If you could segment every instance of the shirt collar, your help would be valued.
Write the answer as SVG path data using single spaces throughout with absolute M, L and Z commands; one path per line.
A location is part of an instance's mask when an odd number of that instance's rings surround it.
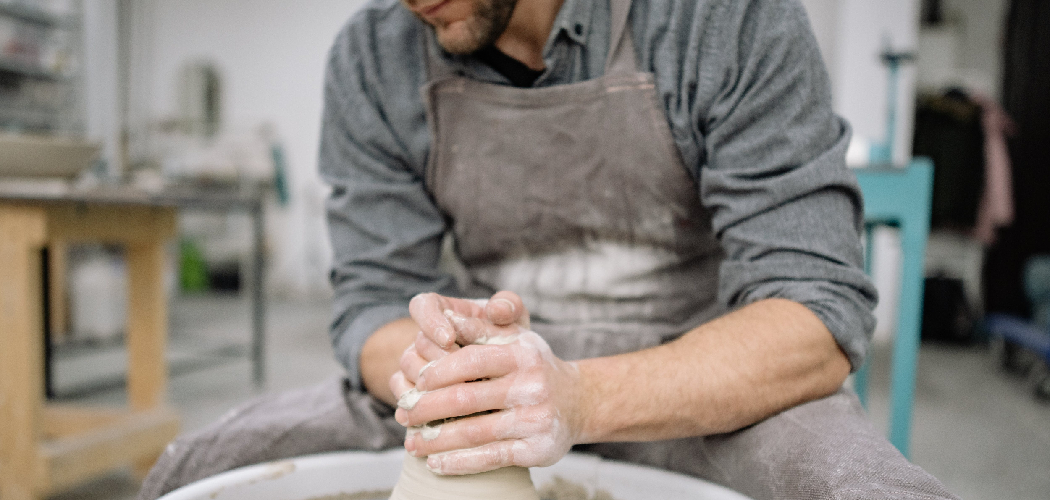
M 564 0 L 557 16 L 547 43 L 548 49 L 563 31 L 568 38 L 581 45 L 585 45 L 591 28 L 594 2 L 603 0 Z
M 554 63 L 554 49 L 562 34 L 574 43 L 586 47 L 593 20 L 595 2 L 603 2 L 609 0 L 564 0 L 553 25 L 543 52 L 548 71 L 536 81 L 541 81 L 546 77 Z M 449 53 L 442 47 L 438 46 L 439 57 L 448 63 L 460 69 L 461 75 L 463 70 L 484 81 L 497 82 L 505 82 L 507 79 L 472 55 L 456 55 Z

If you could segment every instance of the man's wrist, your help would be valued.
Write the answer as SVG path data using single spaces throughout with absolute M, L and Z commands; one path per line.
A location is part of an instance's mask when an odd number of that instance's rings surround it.
M 601 423 L 604 419 L 602 402 L 604 393 L 601 358 L 594 358 L 572 362 L 578 373 L 578 388 L 576 397 L 577 411 L 577 429 L 576 444 L 588 444 L 602 441 L 603 432 Z
M 397 395 L 392 394 L 389 384 L 390 378 L 399 368 L 401 355 L 408 346 L 412 344 L 419 329 L 415 322 L 408 318 L 402 318 L 389 323 L 380 328 L 368 338 L 362 348 L 359 362 L 362 384 L 366 391 L 375 397 L 391 405 L 396 405 Z

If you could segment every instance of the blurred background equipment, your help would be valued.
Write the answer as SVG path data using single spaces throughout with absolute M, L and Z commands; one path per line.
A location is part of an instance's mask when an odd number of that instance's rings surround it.
M 96 162 L 99 154 L 99 144 L 76 139 L 55 136 L 0 133 L 0 178 L 73 178 Z
M 218 70 L 213 64 L 203 61 L 194 61 L 187 64 L 182 68 L 179 89 L 179 104 L 181 115 L 180 120 L 184 131 L 189 134 L 212 139 L 220 129 L 222 105 L 222 88 Z
M 78 77 L 79 55 L 77 51 L 80 26 L 73 2 L 20 2 L 0 1 L 0 130 L 11 132 L 42 133 L 70 133 L 80 131 L 82 126 L 78 103 Z
M 994 355 L 1005 371 L 1024 376 L 1028 381 L 1035 396 L 1045 401 L 1050 401 L 1050 255 L 1036 255 L 1026 262 L 1024 276 L 1024 288 L 1033 310 L 1033 315 L 1031 319 L 1003 313 L 990 313 L 985 320 L 985 325 L 991 337 Z

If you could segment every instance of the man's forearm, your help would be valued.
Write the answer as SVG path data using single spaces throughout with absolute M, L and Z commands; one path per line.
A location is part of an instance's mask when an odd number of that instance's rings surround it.
M 583 434 L 583 442 L 646 441 L 722 433 L 739 429 L 798 404 L 825 396 L 838 389 L 849 373 L 849 362 L 819 318 L 801 304 L 781 299 L 769 299 L 754 303 L 694 329 L 675 342 L 642 351 L 610 357 L 583 360 L 578 363 L 587 400 L 582 403 L 586 413 Z
M 835 392 L 849 373 L 849 362 L 819 318 L 801 304 L 781 299 L 771 299 L 754 303 L 694 329 L 675 342 L 642 351 L 610 357 L 582 360 L 577 363 L 583 380 L 585 423 L 584 442 L 645 441 L 719 433 L 737 430 L 790 407 Z M 398 370 L 401 354 L 414 340 L 420 328 L 416 322 L 406 317 L 383 326 L 365 342 L 360 360 L 364 387 L 379 399 L 395 405 L 396 398 L 389 388 L 390 376 Z
M 362 348 L 360 359 L 360 367 L 362 380 L 366 390 L 374 396 L 392 405 L 396 404 L 397 399 L 391 391 L 389 384 L 390 377 L 399 370 L 399 363 L 401 356 L 405 349 L 415 341 L 419 328 L 415 321 L 409 318 L 402 318 L 386 324 L 369 337 Z

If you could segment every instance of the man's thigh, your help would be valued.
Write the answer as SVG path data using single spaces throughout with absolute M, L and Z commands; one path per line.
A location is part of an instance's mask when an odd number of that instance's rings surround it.
M 843 389 L 828 397 L 793 408 L 747 428 L 729 434 L 651 443 L 598 444 L 589 450 L 609 457 L 663 468 L 703 478 L 731 488 L 757 500 L 770 499 L 957 499 L 936 479 L 904 458 L 888 440 L 870 424 L 852 391 Z
M 139 500 L 151 500 L 188 483 L 225 471 L 248 465 L 310 454 L 354 449 L 363 450 L 380 450 L 402 444 L 405 430 L 393 420 L 393 409 L 364 393 L 349 390 L 344 379 L 334 378 L 318 385 L 258 398 L 231 411 L 214 423 L 199 431 L 181 436 L 169 445 L 147 477 L 139 494 Z

